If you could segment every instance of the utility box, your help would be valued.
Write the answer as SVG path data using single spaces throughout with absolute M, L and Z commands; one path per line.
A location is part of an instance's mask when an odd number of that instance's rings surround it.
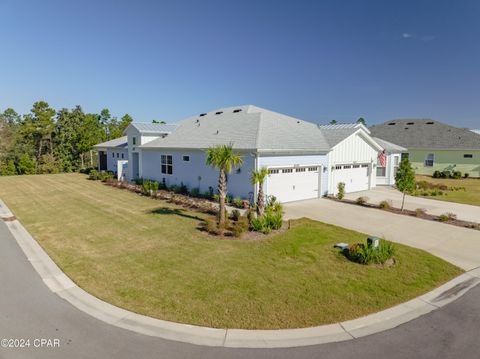
M 376 237 L 368 237 L 367 240 L 367 244 L 369 247 L 378 248 L 380 243 L 380 238 Z

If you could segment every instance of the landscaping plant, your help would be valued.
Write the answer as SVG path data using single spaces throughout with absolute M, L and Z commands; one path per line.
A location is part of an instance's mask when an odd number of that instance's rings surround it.
M 345 194 L 345 183 L 343 182 L 339 182 L 337 185 L 337 190 L 338 188 L 337 196 L 336 194 L 337 199 L 342 200 L 344 198 Z
M 233 150 L 233 144 L 221 145 L 210 147 L 207 151 L 206 164 L 212 167 L 219 169 L 218 191 L 219 195 L 219 225 L 224 226 L 225 222 L 225 200 L 227 193 L 227 183 L 226 174 L 231 172 L 233 168 L 239 168 L 243 163 L 241 155 Z
M 392 242 L 381 239 L 379 245 L 379 246 L 375 248 L 372 245 L 360 243 L 356 243 L 350 246 L 348 250 L 347 256 L 349 259 L 358 263 L 367 265 L 372 264 L 383 264 L 394 256 L 395 252 L 395 248 Z
M 401 159 L 400 165 L 397 172 L 395 176 L 395 180 L 397 189 L 403 193 L 402 203 L 401 207 L 401 211 L 403 211 L 405 198 L 406 193 L 414 192 L 416 186 L 415 177 L 415 173 L 408 158 Z
M 251 177 L 251 181 L 253 185 L 258 185 L 257 207 L 257 213 L 259 217 L 263 216 L 264 215 L 265 207 L 265 197 L 263 187 L 264 182 L 266 178 L 269 174 L 268 169 L 264 167 L 263 167 L 258 170 L 256 170 L 252 171 Z

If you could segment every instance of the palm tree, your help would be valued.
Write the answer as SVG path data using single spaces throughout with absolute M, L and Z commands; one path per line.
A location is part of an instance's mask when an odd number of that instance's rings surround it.
M 265 198 L 263 188 L 263 184 L 266 178 L 269 174 L 268 169 L 264 167 L 263 167 L 258 170 L 256 170 L 252 171 L 251 177 L 251 181 L 253 185 L 259 184 L 258 185 L 257 208 L 257 213 L 259 217 L 263 216 L 265 209 Z
M 227 185 L 226 174 L 231 172 L 234 167 L 239 167 L 244 163 L 239 153 L 233 151 L 233 144 L 227 145 L 219 145 L 211 147 L 207 150 L 206 163 L 208 165 L 219 169 L 218 191 L 219 193 L 219 225 L 222 226 L 225 224 L 225 200 L 227 192 Z

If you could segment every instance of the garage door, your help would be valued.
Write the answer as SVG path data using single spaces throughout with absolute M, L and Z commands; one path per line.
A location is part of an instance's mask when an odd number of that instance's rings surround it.
M 267 196 L 273 195 L 281 202 L 287 202 L 306 199 L 317 198 L 319 193 L 319 166 L 311 166 L 309 167 L 296 167 L 274 168 L 269 168 L 269 175 L 267 178 L 265 188 L 265 192 Z
M 351 164 L 349 165 L 336 165 L 333 173 L 334 185 L 334 192 L 337 193 L 338 192 L 337 185 L 341 182 L 345 183 L 345 193 L 368 190 L 369 186 L 369 175 L 368 164 Z

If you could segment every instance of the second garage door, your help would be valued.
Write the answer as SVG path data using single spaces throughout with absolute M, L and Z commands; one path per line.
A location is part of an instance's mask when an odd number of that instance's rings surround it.
M 310 166 L 308 167 L 295 167 L 273 168 L 269 168 L 269 175 L 267 178 L 265 186 L 265 192 L 267 196 L 274 196 L 281 202 L 288 202 L 307 199 L 316 198 L 319 196 L 319 172 L 320 166 Z
M 342 182 L 345 183 L 345 193 L 354 192 L 368 190 L 369 186 L 369 175 L 368 164 L 357 164 L 353 165 L 336 165 L 333 175 L 334 183 L 334 192 L 337 193 L 338 191 L 338 183 Z

